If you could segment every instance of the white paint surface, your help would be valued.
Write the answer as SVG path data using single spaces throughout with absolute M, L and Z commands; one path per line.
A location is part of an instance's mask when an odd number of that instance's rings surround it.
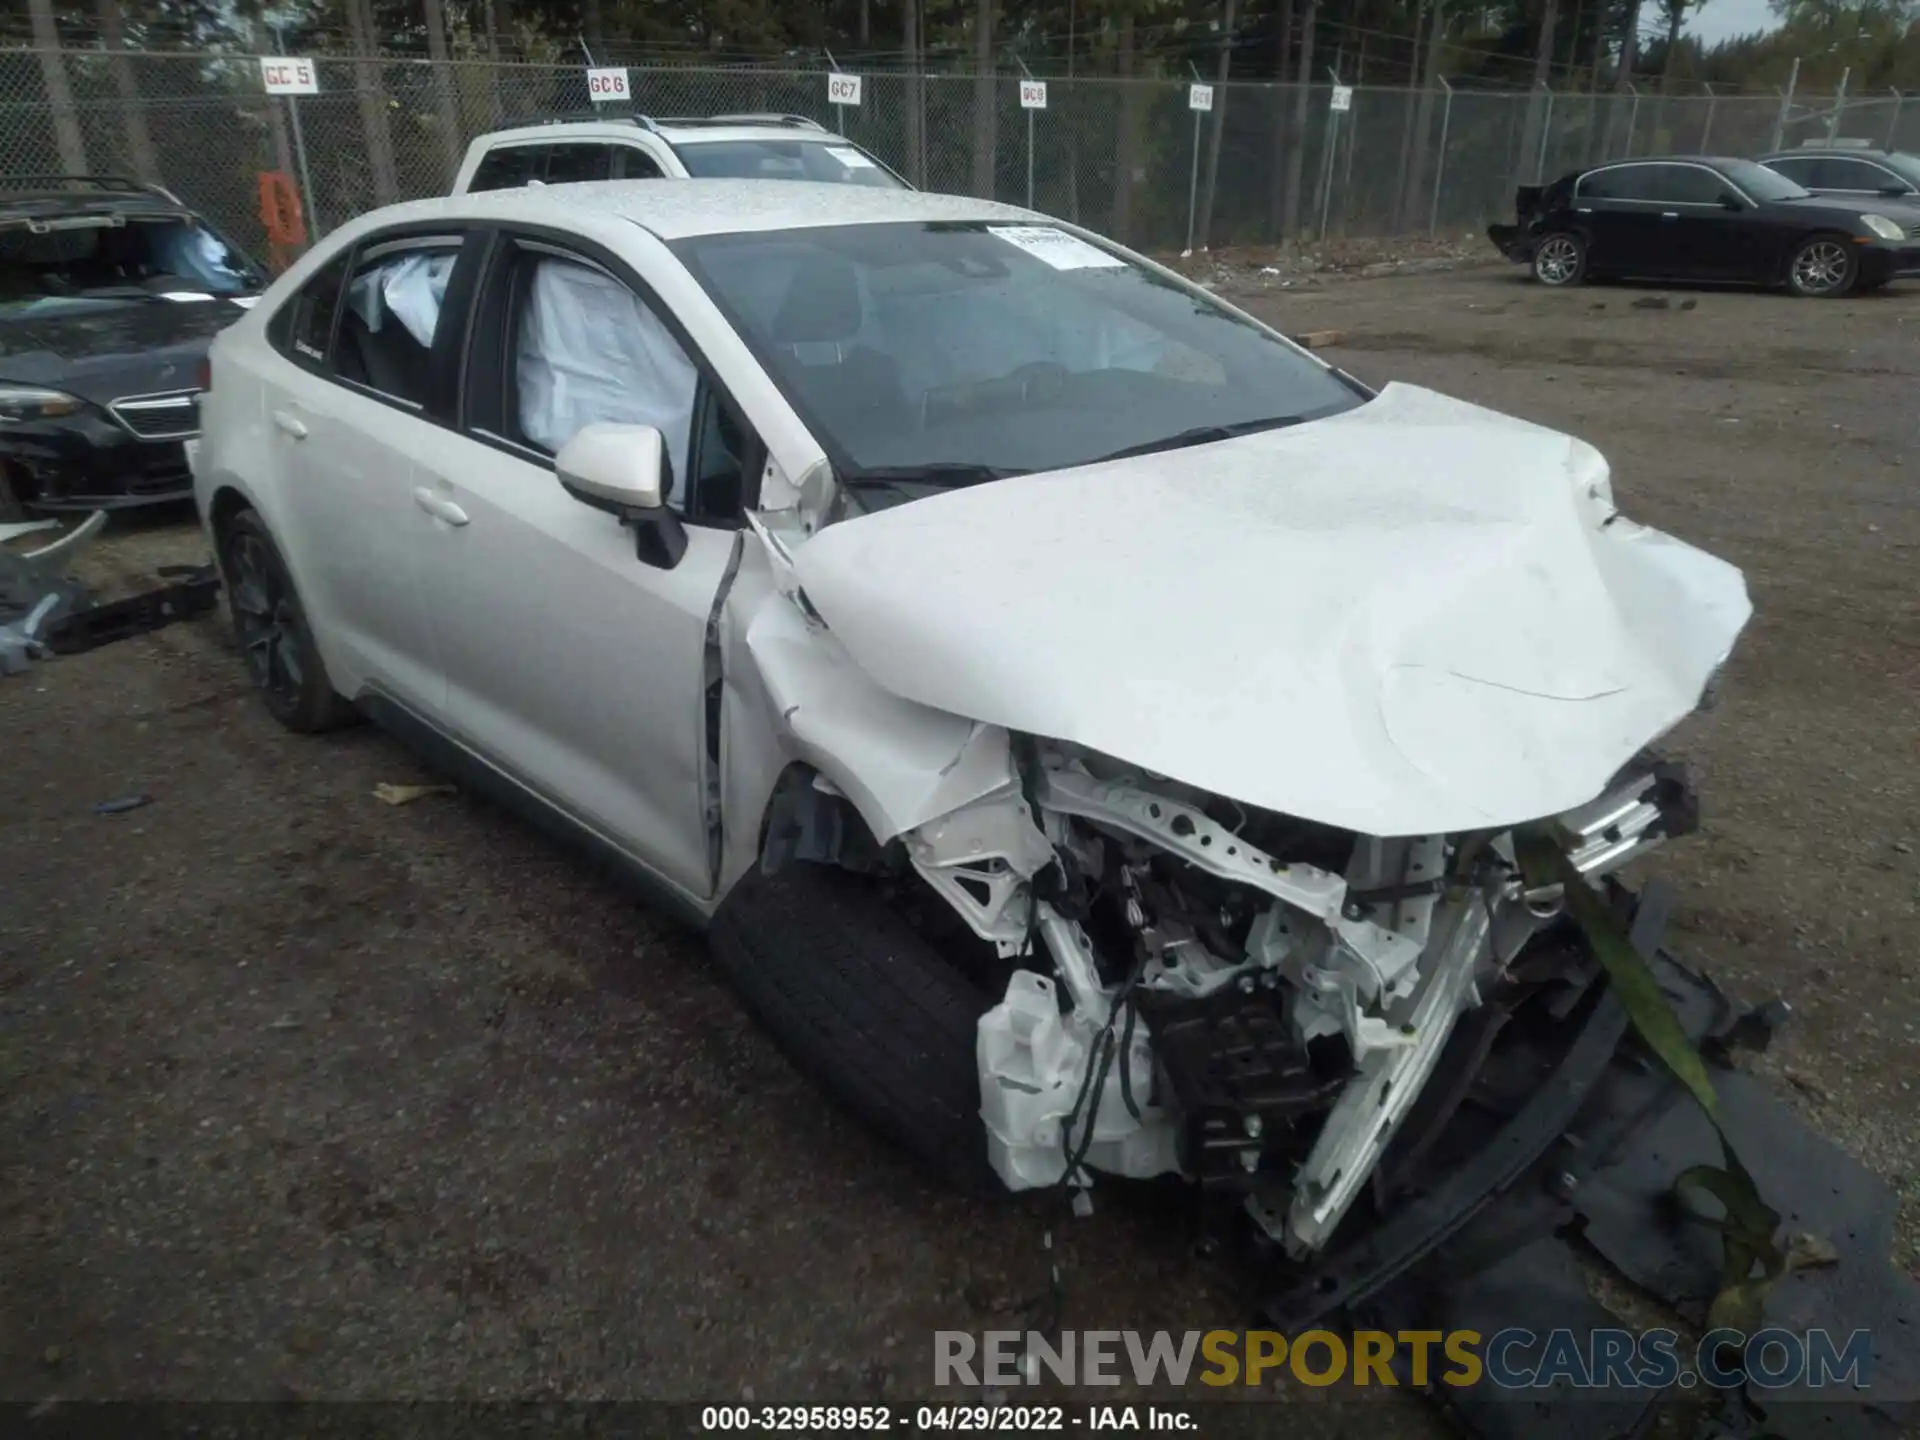
M 1592 798 L 1627 759 L 1687 714 L 1752 612 L 1740 572 L 1718 559 L 1612 515 L 1605 461 L 1581 441 L 1415 387 L 1391 385 L 1373 402 L 1335 418 L 1220 443 L 959 490 L 828 527 L 794 554 L 799 582 L 852 658 L 890 692 L 959 716 L 1071 742 L 1248 803 L 1376 835 L 1435 834 L 1551 816 Z

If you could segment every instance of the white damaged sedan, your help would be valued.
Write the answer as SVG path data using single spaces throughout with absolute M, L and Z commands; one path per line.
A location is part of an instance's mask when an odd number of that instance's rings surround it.
M 584 844 L 700 927 L 747 1003 L 797 1063 L 866 1120 L 949 1178 L 1022 1188 L 1177 1172 L 1250 1212 L 1296 1258 L 1322 1252 L 1447 1057 L 1457 1019 L 1519 984 L 1560 903 L 1516 864 L 1514 828 L 1545 825 L 1589 882 L 1693 823 L 1685 780 L 1646 748 L 1702 704 L 1751 611 L 1735 568 L 1615 512 L 1605 461 L 1579 440 L 1408 385 L 1371 392 L 1252 318 L 1151 262 L 1065 223 L 973 199 L 827 185 L 691 181 L 483 193 L 381 209 L 327 237 L 214 343 L 195 484 L 253 679 L 278 720 L 308 732 L 366 713 L 466 780 Z

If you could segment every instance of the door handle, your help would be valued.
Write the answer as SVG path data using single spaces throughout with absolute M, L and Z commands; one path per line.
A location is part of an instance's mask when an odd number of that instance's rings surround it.
M 298 440 L 306 438 L 309 432 L 307 426 L 289 411 L 277 410 L 272 413 L 272 421 L 277 428 L 291 438 Z
M 469 523 L 469 518 L 465 511 L 452 501 L 443 497 L 426 487 L 418 487 L 413 492 L 414 501 L 423 511 L 453 526 L 463 526 Z
M 1661 212 L 1660 218 L 1664 220 L 1674 220 L 1679 218 L 1678 212 Z

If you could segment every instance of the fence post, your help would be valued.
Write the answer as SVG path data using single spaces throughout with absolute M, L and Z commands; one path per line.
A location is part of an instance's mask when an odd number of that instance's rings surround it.
M 1353 221 L 1352 180 L 1355 148 L 1357 143 L 1358 127 L 1355 112 L 1351 112 L 1345 125 L 1346 139 L 1346 150 L 1342 176 L 1342 237 L 1349 233 Z M 1351 103 L 1357 108 L 1362 96 L 1361 88 L 1356 83 Z
M 1894 107 L 1887 134 L 1887 139 L 1883 148 L 1889 151 L 1897 150 L 1897 138 L 1903 100 L 1902 92 L 1896 87 L 1890 87 L 1894 100 Z
M 1623 158 L 1630 158 L 1634 152 L 1634 140 L 1637 124 L 1637 114 L 1640 98 L 1637 88 L 1629 82 L 1627 86 L 1631 99 L 1629 114 L 1629 122 Z
M 124 134 L 135 177 L 146 183 L 156 183 L 161 179 L 135 70 L 124 41 L 119 7 L 112 3 L 105 3 L 98 7 L 103 45 L 112 58 L 110 62 L 117 92 L 120 96 Z
M 305 200 L 311 237 L 316 241 L 327 233 L 315 203 L 309 163 L 300 120 L 297 97 L 289 94 L 286 99 L 289 112 L 296 159 Z
M 1443 77 L 1437 77 L 1444 93 L 1442 125 L 1440 131 L 1428 231 L 1430 236 L 1437 232 L 1437 220 L 1446 165 L 1447 146 L 1453 88 Z
M 1030 210 L 1034 207 L 1034 165 L 1035 125 L 1034 110 L 1022 104 L 1025 112 L 1027 136 L 1026 173 L 1026 207 Z M 1023 58 L 1015 57 L 1023 75 L 1028 78 L 1032 78 L 1031 72 Z
M 1800 67 L 1800 60 L 1798 56 L 1793 59 L 1787 84 L 1781 95 L 1781 102 L 1777 115 L 1770 149 L 1777 151 L 1783 147 L 1785 125 L 1789 116 Z
M 1717 97 L 1711 84 L 1703 82 L 1709 101 L 1706 118 L 1704 123 L 1700 149 L 1704 153 L 1710 153 L 1710 140 L 1717 101 Z
M 1193 108 L 1193 139 L 1190 169 L 1189 212 L 1185 253 L 1190 255 L 1193 249 L 1196 213 L 1198 169 L 1201 140 L 1201 111 Z M 1189 67 L 1192 71 L 1195 83 L 1199 83 L 1199 71 L 1189 61 Z
M 836 122 L 837 133 L 844 138 L 845 132 L 845 124 L 844 117 L 846 105 L 833 105 L 833 110 Z M 822 53 L 827 61 L 829 74 L 838 74 L 840 67 L 830 51 L 823 46 Z
M 1542 84 L 1545 94 L 1545 106 L 1542 125 L 1536 155 L 1536 164 L 1535 185 L 1541 184 L 1543 180 L 1546 156 L 1551 130 L 1554 102 L 1554 93 L 1549 85 Z
M 1331 96 L 1326 114 L 1321 173 L 1321 197 L 1319 233 L 1320 242 L 1324 244 L 1327 234 L 1333 173 L 1333 163 L 1336 150 L 1340 113 L 1331 109 Z M 1330 67 L 1330 74 L 1338 84 L 1338 69 Z
M 80 127 L 52 8 L 42 2 L 31 5 L 34 46 L 53 121 L 60 168 L 70 174 L 87 174 L 89 169 L 83 134 Z
M 326 232 L 315 203 L 307 152 L 300 120 L 297 95 L 287 94 L 286 101 L 310 238 L 308 244 L 321 238 Z M 273 29 L 276 50 L 283 54 L 287 51 L 283 31 L 277 24 Z
M 1829 115 L 1826 139 L 1830 147 L 1838 136 L 1840 124 L 1846 101 L 1846 96 L 1851 70 L 1848 66 L 1843 69 L 1832 109 Z

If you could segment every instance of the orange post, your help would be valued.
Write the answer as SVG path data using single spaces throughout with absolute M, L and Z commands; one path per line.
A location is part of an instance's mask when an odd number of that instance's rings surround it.
M 271 268 L 276 273 L 283 272 L 308 241 L 298 192 L 291 177 L 280 171 L 267 171 L 258 175 L 260 217 L 269 242 Z

